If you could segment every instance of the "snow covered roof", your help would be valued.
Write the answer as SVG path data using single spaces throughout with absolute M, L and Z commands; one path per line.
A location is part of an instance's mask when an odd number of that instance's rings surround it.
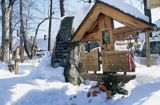
M 121 1 L 115 0 L 99 0 L 98 2 L 90 4 L 83 6 L 86 8 L 81 8 L 83 9 L 78 12 L 77 10 L 77 15 L 75 15 L 75 19 L 73 23 L 74 23 L 73 26 L 76 30 L 74 34 L 71 39 L 73 41 L 77 40 L 81 40 L 84 35 L 88 30 L 90 27 L 91 29 L 91 24 L 96 22 L 97 19 L 100 14 L 104 14 L 104 15 L 108 16 L 114 20 L 115 20 L 125 25 L 129 26 L 134 27 L 138 30 L 138 29 L 141 30 L 145 29 L 154 30 L 156 27 L 157 26 L 153 24 L 148 22 L 148 18 L 135 8 L 131 6 L 131 5 Z
M 136 17 L 137 18 L 141 19 L 148 22 L 149 20 L 149 18 L 141 13 L 140 11 L 131 5 L 120 0 L 101 0 L 98 2 L 102 2 L 109 5 L 114 7 L 124 12 L 125 13 L 129 14 Z
M 96 3 L 104 3 L 104 4 L 120 11 L 126 14 L 141 20 L 147 23 L 149 20 L 149 18 L 141 13 L 140 11 L 131 5 L 120 0 L 100 0 Z M 95 3 L 90 3 L 92 4 L 85 4 L 83 7 L 79 8 L 75 14 L 75 18 L 73 24 L 73 26 L 76 30 L 78 27 L 82 22 L 85 18 L 89 12 L 94 7 Z

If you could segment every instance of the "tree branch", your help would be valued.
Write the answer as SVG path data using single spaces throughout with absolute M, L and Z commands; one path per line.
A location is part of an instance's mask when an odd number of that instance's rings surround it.
M 48 18 L 45 18 L 40 22 L 36 28 L 36 30 L 33 42 L 31 52 L 31 59 L 32 59 L 34 51 L 35 41 L 37 37 L 38 31 L 41 24 L 50 18 L 51 17 L 46 17 Z M 54 13 L 55 12 L 51 13 L 54 14 Z

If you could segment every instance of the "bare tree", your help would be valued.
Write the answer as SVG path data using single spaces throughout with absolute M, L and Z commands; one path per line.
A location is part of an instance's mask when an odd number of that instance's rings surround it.
M 24 55 L 24 51 L 25 48 L 25 53 L 26 51 L 28 57 L 30 58 L 30 52 L 28 47 L 28 43 L 26 35 L 26 31 L 24 27 L 24 22 L 23 9 L 23 0 L 20 0 L 20 24 L 21 22 L 20 29 L 20 36 L 21 34 L 20 40 L 21 48 L 20 53 L 21 61 L 23 61 L 23 55 L 24 57 L 23 53 Z M 24 45 L 24 49 L 23 48 L 23 43 Z
M 12 42 L 13 38 L 12 40 L 13 32 L 13 8 L 15 0 L 10 0 L 10 6 L 11 4 L 10 8 L 10 12 L 9 16 L 10 14 L 9 19 L 10 17 L 9 22 L 9 51 L 13 52 L 12 51 Z
M 52 5 L 53 1 L 51 0 L 50 1 L 50 10 L 49 23 L 48 36 L 48 51 L 52 50 L 51 49 L 51 33 L 52 19 L 52 8 L 53 10 Z
M 51 18 L 50 17 L 47 17 L 42 20 L 40 23 L 38 23 L 37 27 L 36 27 L 35 35 L 33 40 L 32 48 L 31 48 L 31 60 L 33 56 L 33 53 L 34 53 L 35 42 L 37 37 L 37 38 L 38 32 L 39 31 L 39 28 L 45 21 Z M 58 19 L 58 18 L 54 18 L 54 19 Z M 52 14 L 54 14 L 54 12 Z M 53 18 L 52 18 L 53 19 Z
M 10 27 L 11 19 L 12 21 L 12 16 L 10 16 L 12 13 L 12 11 L 15 0 L 9 0 L 9 4 L 6 0 L 1 0 L 1 4 L 2 18 L 2 61 L 8 62 L 9 60 L 9 50 L 10 52 L 9 48 L 10 44 L 8 43 L 12 43 L 10 41 L 11 35 L 10 37 L 10 32 L 12 32 L 12 24 Z
M 60 12 L 62 18 L 65 14 L 64 4 L 64 0 L 60 0 L 59 3 L 60 1 Z

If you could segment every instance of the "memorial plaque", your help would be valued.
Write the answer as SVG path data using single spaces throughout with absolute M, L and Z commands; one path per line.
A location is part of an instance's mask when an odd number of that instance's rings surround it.
M 83 69 L 84 71 L 82 72 L 87 73 L 89 72 L 87 71 L 99 71 L 98 55 L 98 49 L 95 50 L 90 52 L 84 55 L 83 55 L 82 59 Z
M 71 43 L 69 42 L 58 42 L 56 43 L 55 52 L 55 57 L 58 58 L 62 59 L 65 58 L 69 56 L 69 53 L 71 49 Z
M 117 51 L 102 51 L 102 58 L 103 72 L 129 72 L 128 63 L 128 59 L 127 54 L 131 54 L 131 52 L 127 51 L 121 51 L 123 52 Z

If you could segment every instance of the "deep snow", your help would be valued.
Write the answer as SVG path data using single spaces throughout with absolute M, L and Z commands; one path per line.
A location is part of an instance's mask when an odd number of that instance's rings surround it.
M 100 94 L 96 97 L 87 97 L 87 94 L 88 90 L 93 83 L 94 82 L 91 82 L 87 85 L 73 86 L 72 84 L 64 82 L 63 69 L 64 68 L 54 68 L 50 67 L 50 60 L 51 56 L 48 52 L 43 58 L 38 60 L 36 59 L 32 61 L 27 61 L 27 62 L 20 65 L 20 74 L 17 76 L 12 73 L 8 72 L 6 64 L 0 62 L 0 105 L 159 105 L 160 101 L 159 99 L 160 97 L 160 83 L 159 85 L 160 79 L 160 65 L 155 66 L 149 67 L 144 66 L 139 64 L 139 58 L 137 57 L 135 58 L 137 67 L 135 73 L 137 77 L 133 80 L 126 84 L 125 88 L 129 91 L 129 95 L 124 97 L 123 99 L 121 95 L 117 95 L 111 100 L 107 100 L 105 94 L 103 93 Z M 160 60 L 159 59 L 159 64 L 160 64 Z M 32 65 L 34 64 L 35 66 Z

